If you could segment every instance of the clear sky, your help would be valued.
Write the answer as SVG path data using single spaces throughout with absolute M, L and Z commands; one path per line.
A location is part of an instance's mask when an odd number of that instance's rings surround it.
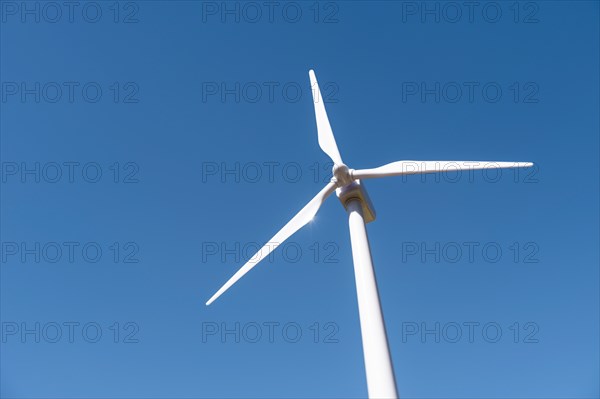
M 331 168 L 318 144 L 307 70 L 316 69 L 331 122 L 343 159 L 352 168 L 373 167 L 397 160 L 479 160 L 536 162 L 534 171 L 488 173 L 383 179 L 366 182 L 379 217 L 368 228 L 399 393 L 406 398 L 590 398 L 599 396 L 599 2 L 328 2 L 208 2 L 180 1 L 16 2 L 0 1 L 1 132 L 1 396 L 15 398 L 363 397 L 367 394 L 346 212 L 334 196 L 325 203 L 317 218 L 208 308 L 203 304 L 249 257 L 323 187 Z

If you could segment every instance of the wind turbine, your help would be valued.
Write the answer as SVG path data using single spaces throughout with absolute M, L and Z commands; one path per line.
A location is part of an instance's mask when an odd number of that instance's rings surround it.
M 375 211 L 361 179 L 365 179 L 413 174 L 436 173 L 448 170 L 467 170 L 526 167 L 531 167 L 534 163 L 524 162 L 445 161 L 398 161 L 373 169 L 349 169 L 342 160 L 326 112 L 314 71 L 310 69 L 309 74 L 314 102 L 319 144 L 321 148 L 333 161 L 333 176 L 330 182 L 217 291 L 207 302 L 207 307 L 243 276 L 288 238 L 312 220 L 325 199 L 335 191 L 348 213 L 362 340 L 369 398 L 398 398 L 393 369 L 377 287 L 366 228 L 366 224 L 376 219 Z

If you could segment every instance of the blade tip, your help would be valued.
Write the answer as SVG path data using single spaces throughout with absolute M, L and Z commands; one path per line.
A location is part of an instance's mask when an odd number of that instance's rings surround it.
M 215 300 L 216 299 L 214 296 L 210 298 L 205 304 L 207 306 L 211 305 Z

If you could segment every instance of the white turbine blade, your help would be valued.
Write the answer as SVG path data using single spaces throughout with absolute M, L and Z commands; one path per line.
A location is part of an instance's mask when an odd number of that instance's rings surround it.
M 318 142 L 323 151 L 331 158 L 334 163 L 339 165 L 343 163 L 329 122 L 324 105 L 324 100 L 321 94 L 317 80 L 314 72 L 311 68 L 309 72 L 310 79 L 316 118 L 318 133 Z
M 313 219 L 322 204 L 327 197 L 334 192 L 336 187 L 335 183 L 330 182 L 299 212 L 266 244 L 243 266 L 206 302 L 207 307 L 213 302 L 229 288 L 255 266 L 267 256 L 283 242 Z
M 353 179 L 365 179 L 392 176 L 418 174 L 448 172 L 459 170 L 464 170 L 468 171 L 473 170 L 496 169 L 501 168 L 510 168 L 531 167 L 534 163 L 526 162 L 501 162 L 479 161 L 398 161 L 376 168 L 370 169 L 356 170 L 352 172 Z

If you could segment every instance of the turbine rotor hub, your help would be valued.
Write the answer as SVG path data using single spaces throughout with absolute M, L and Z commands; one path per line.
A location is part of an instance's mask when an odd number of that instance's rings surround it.
M 334 164 L 332 171 L 333 172 L 333 176 L 339 188 L 350 184 L 354 180 L 352 175 L 353 169 L 349 169 L 346 164 Z

